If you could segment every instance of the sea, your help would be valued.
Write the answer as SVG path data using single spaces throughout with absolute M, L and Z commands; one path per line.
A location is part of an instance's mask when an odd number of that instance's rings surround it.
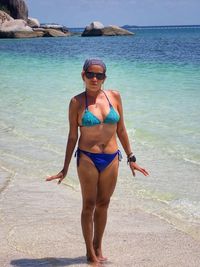
M 81 29 L 70 29 L 78 34 L 64 38 L 4 39 L 0 39 L 0 195 L 12 183 L 12 179 L 18 175 L 18 180 L 30 177 L 44 181 L 46 176 L 55 174 L 62 169 L 68 132 L 68 106 L 71 98 L 85 89 L 81 77 L 82 66 L 86 58 L 95 57 L 103 59 L 107 66 L 107 78 L 104 89 L 114 89 L 119 91 L 122 97 L 125 123 L 132 148 L 137 158 L 138 164 L 147 169 L 150 174 L 147 178 L 138 172 L 134 178 L 126 162 L 126 156 L 119 142 L 119 146 L 123 155 L 123 159 L 120 163 L 120 168 L 117 187 L 112 200 L 119 202 L 119 208 L 125 208 L 129 210 L 140 209 L 155 215 L 172 224 L 178 229 L 188 233 L 200 241 L 200 26 L 182 26 L 177 27 L 128 27 L 135 34 L 131 36 L 97 37 L 80 37 Z M 65 184 L 76 190 L 80 190 L 76 170 L 76 161 L 73 156 Z

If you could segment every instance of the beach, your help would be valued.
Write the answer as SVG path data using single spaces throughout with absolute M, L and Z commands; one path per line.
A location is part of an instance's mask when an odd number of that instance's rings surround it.
M 79 190 L 75 190 L 70 187 L 63 184 L 59 185 L 55 183 L 48 183 L 43 179 L 36 177 L 28 177 L 22 173 L 18 173 L 4 189 L 1 193 L 0 205 L 1 223 L 1 228 L 0 232 L 1 240 L 1 252 L 0 263 L 1 267 L 16 266 L 20 267 L 25 266 L 43 266 L 47 267 L 54 266 L 88 266 L 85 255 L 85 246 L 82 236 L 80 222 L 81 200 L 81 195 Z M 118 188 L 123 185 L 120 180 L 113 196 L 110 206 L 108 222 L 103 247 L 109 261 L 101 266 L 139 266 L 144 267 L 149 266 L 157 266 L 167 267 L 172 266 L 181 267 L 185 266 L 196 267 L 200 265 L 200 243 L 187 234 L 178 230 L 170 224 L 152 215 L 135 208 L 134 204 L 129 203 L 129 210 L 125 209 L 124 202 L 127 202 L 127 196 L 118 201 Z
M 200 161 L 200 89 L 200 27 L 188 28 L 175 27 L 165 28 L 147 28 L 129 29 L 137 33 L 133 36 L 84 38 L 77 35 L 69 38 L 0 39 L 0 201 L 0 235 L 1 239 L 0 266 L 87 266 L 84 243 L 80 224 L 81 202 L 81 193 L 76 171 L 76 158 L 72 158 L 68 175 L 61 185 L 46 182 L 45 178 L 62 170 L 68 131 L 68 107 L 71 97 L 85 90 L 81 77 L 82 64 L 87 57 L 98 57 L 103 59 L 107 66 L 107 77 L 104 89 L 117 89 L 122 97 L 125 122 L 131 145 L 137 158 L 138 163 L 149 171 L 150 177 L 145 177 L 139 173 L 133 178 L 126 162 L 126 156 L 119 142 L 123 158 L 120 163 L 118 183 L 110 204 L 108 220 L 103 247 L 108 260 L 105 266 L 168 266 L 200 266 L 200 185 L 199 181 Z

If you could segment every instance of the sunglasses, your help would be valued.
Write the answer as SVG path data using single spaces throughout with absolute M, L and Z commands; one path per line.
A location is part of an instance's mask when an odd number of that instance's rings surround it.
M 85 72 L 86 77 L 89 79 L 91 79 L 95 77 L 99 80 L 104 80 L 106 77 L 105 73 L 101 73 L 89 72 Z

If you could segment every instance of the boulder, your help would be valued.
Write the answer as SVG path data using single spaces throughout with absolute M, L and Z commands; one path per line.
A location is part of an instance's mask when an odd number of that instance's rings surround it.
M 108 26 L 103 28 L 102 31 L 104 36 L 109 36 L 122 35 L 120 36 L 125 35 L 134 35 L 134 33 L 122 28 L 115 25 L 110 25 Z
M 102 30 L 104 27 L 104 26 L 101 22 L 97 21 L 95 21 L 90 24 L 91 25 L 86 26 L 86 27 L 83 33 L 82 32 L 82 36 L 101 36 L 102 34 Z
M 34 28 L 40 27 L 40 23 L 38 19 L 34 18 L 28 18 L 27 23 L 29 27 Z
M 7 10 L 9 12 L 10 16 L 14 18 L 15 19 L 22 19 L 26 21 L 27 21 L 28 17 L 28 8 L 24 0 L 0 0 L 0 9 L 3 10 Z
M 25 21 L 21 19 L 14 19 L 6 13 L 0 10 L 0 31 L 7 32 L 26 31 L 31 31 L 33 30 L 29 27 L 27 25 L 26 21 Z
M 16 31 L 14 37 L 17 38 L 31 38 L 42 37 L 44 36 L 44 32 L 42 31 L 18 31 L 17 33 Z
M 1 10 L 0 11 L 0 26 L 6 21 L 13 21 L 14 19 L 9 15 L 5 12 Z
M 111 25 L 104 27 L 99 21 L 97 25 L 97 22 L 93 22 L 88 26 L 86 26 L 86 27 L 82 34 L 83 37 L 90 36 L 108 36 L 125 35 L 131 35 L 135 34 L 129 31 L 119 27 L 115 25 Z M 99 24 L 99 28 L 98 26 Z
M 98 36 L 102 36 L 103 34 L 102 29 L 91 29 L 91 30 L 86 27 L 84 31 L 81 36 L 84 37 Z
M 52 29 L 64 32 L 65 33 L 69 33 L 69 31 L 67 27 L 59 24 L 51 23 L 53 24 L 41 24 L 40 27 L 46 29 Z
M 28 26 L 27 25 L 26 21 L 19 19 L 15 19 L 17 20 L 13 20 L 7 21 L 9 20 L 4 21 L 0 26 L 0 31 L 7 32 L 25 31 L 33 31 L 31 30 L 33 29 Z
M 42 31 L 36 31 L 38 32 L 32 31 L 21 31 L 11 32 L 13 31 L 6 32 L 0 31 L 0 38 L 29 38 L 42 37 L 44 36 L 44 32 Z
M 72 33 L 68 31 L 69 32 L 64 32 L 60 29 L 56 29 L 48 28 L 38 27 L 40 28 L 33 28 L 34 33 L 35 32 L 39 32 L 37 31 L 41 32 L 42 30 L 43 34 L 43 37 L 64 37 L 71 36 L 72 34 Z
M 46 28 L 48 29 L 44 29 L 44 37 L 63 37 L 70 36 L 70 35 L 69 31 L 68 33 L 64 33 L 62 30 L 49 28 L 50 29 Z
M 103 29 L 104 27 L 104 26 L 101 22 L 97 21 L 92 22 L 89 26 L 87 26 L 88 31 L 89 30 L 96 29 Z
M 6 13 L 2 11 L 0 11 L 0 38 L 20 38 L 17 36 L 19 32 L 19 35 L 23 33 L 25 34 L 25 33 L 29 36 L 31 36 L 31 33 L 33 33 L 33 29 L 28 26 L 27 25 L 26 21 L 25 21 L 21 19 L 14 19 L 11 17 Z
M 56 24 L 44 24 L 40 25 L 39 21 L 36 19 L 30 18 L 29 17 L 27 21 L 20 19 L 14 19 L 5 12 L 0 10 L 0 38 L 23 38 L 44 37 L 62 37 L 71 36 L 72 34 L 68 29 L 68 28 L 62 25 Z

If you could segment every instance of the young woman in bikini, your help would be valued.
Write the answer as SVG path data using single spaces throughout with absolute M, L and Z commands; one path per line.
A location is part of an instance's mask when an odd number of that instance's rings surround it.
M 130 145 L 124 122 L 122 104 L 119 92 L 112 90 L 102 90 L 102 86 L 106 78 L 106 66 L 102 60 L 98 59 L 87 59 L 84 64 L 82 72 L 82 78 L 85 83 L 85 91 L 77 95 L 72 98 L 69 107 L 69 126 L 70 126 L 63 169 L 56 175 L 47 178 L 47 181 L 58 179 L 59 184 L 66 176 L 73 152 L 78 141 L 78 148 L 76 152 L 77 160 L 77 169 L 81 187 L 83 204 L 82 209 L 81 220 L 82 230 L 85 241 L 88 261 L 96 263 L 106 260 L 102 252 L 102 239 L 107 219 L 107 212 L 110 200 L 115 188 L 118 173 L 119 161 L 121 157 L 121 153 L 118 149 L 117 138 L 118 137 L 127 156 L 127 161 L 134 176 L 136 170 L 147 176 L 148 172 L 136 163 L 136 159 Z M 78 128 L 80 131 L 80 137 L 78 138 Z

